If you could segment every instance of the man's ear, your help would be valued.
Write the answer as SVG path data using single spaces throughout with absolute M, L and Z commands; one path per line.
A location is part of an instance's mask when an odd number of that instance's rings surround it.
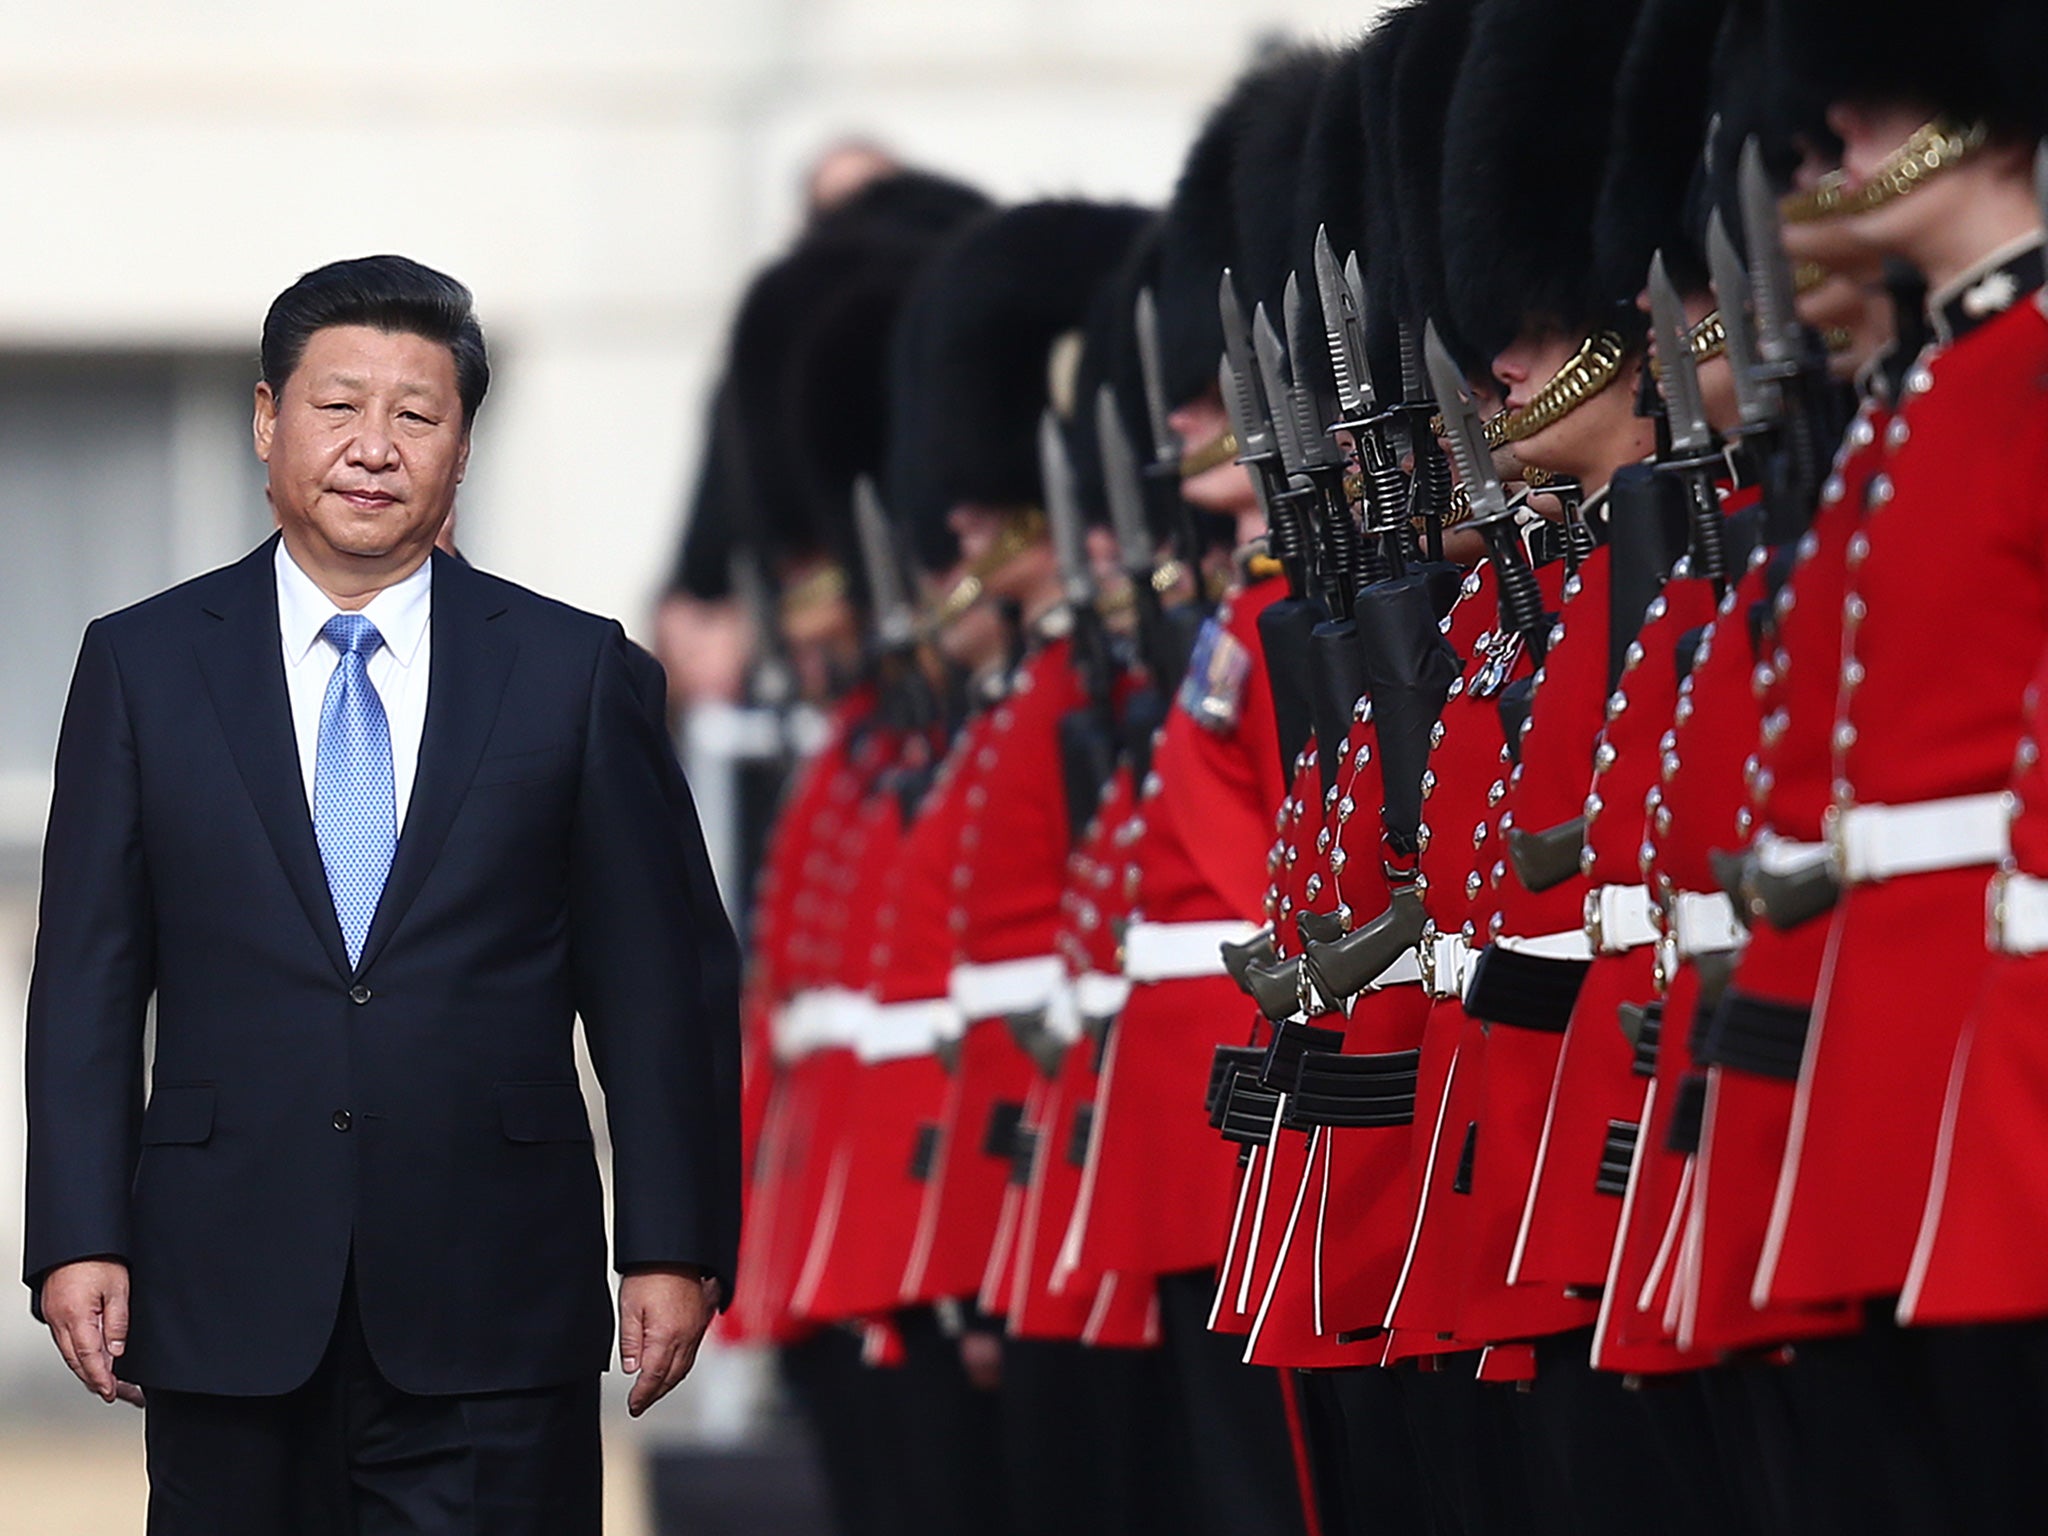
M 470 429 L 465 425 L 459 444 L 455 468 L 455 482 L 461 484 L 465 478 L 471 450 L 472 438 Z
M 261 462 L 268 463 L 277 419 L 278 402 L 267 381 L 258 381 L 254 393 L 253 437 L 256 456 Z

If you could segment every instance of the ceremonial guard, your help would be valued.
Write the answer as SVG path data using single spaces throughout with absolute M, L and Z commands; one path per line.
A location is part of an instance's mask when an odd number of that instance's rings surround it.
M 2024 1530 L 2028 1450 L 2047 1419 L 2031 1033 L 2040 919 L 2041 538 L 2042 216 L 2032 180 L 2045 26 L 2016 0 L 1951 33 L 1823 0 L 1414 0 L 1343 49 L 1282 49 L 1247 72 L 1201 128 L 1163 217 L 1070 202 L 1018 206 L 894 262 L 809 251 L 765 284 L 813 289 L 805 325 L 744 324 L 751 353 L 814 359 L 793 374 L 827 394 L 729 449 L 762 482 L 793 422 L 836 473 L 771 561 L 802 678 L 840 677 L 828 740 L 792 790 L 762 876 L 748 1012 L 768 1079 L 739 1312 L 790 1347 L 818 1413 L 866 1403 L 868 1459 L 902 1484 L 851 1502 L 884 1527 L 1364 1532 Z M 827 381 L 872 373 L 888 336 L 888 412 L 853 429 Z M 735 361 L 721 417 L 765 422 L 759 375 Z M 887 444 L 882 490 L 849 492 Z

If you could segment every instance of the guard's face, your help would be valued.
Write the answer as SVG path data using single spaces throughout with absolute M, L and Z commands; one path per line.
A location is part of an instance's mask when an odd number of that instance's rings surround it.
M 1236 518 L 1240 523 L 1239 543 L 1263 531 L 1263 515 L 1247 468 L 1230 458 L 1182 481 L 1181 491 L 1186 502 L 1202 510 Z M 1169 417 L 1170 425 L 1183 441 L 1186 457 L 1196 457 L 1213 446 L 1229 429 L 1228 415 L 1220 398 L 1214 390 L 1175 409 Z
M 1516 444 L 1516 455 L 1521 465 L 1579 479 L 1589 494 L 1605 486 L 1614 469 L 1644 457 L 1655 447 L 1654 425 L 1633 413 L 1634 393 L 1641 356 L 1631 360 L 1612 384 L 1554 423 Z M 1505 405 L 1512 410 L 1523 407 L 1569 362 L 1584 339 L 1583 335 L 1534 327 L 1494 359 L 1492 372 L 1506 389 Z
M 1954 232 L 1967 227 L 1994 198 L 2012 197 L 2030 202 L 2034 144 L 1998 139 L 1921 182 L 1910 195 L 1898 197 L 1870 211 L 1818 221 L 1838 226 L 1821 238 L 1836 237 L 1873 256 L 1898 255 L 1927 271 L 1931 264 L 1953 265 Z M 1870 184 L 1888 160 L 1934 112 L 1916 103 L 1857 104 L 1837 104 L 1828 110 L 1828 124 L 1842 139 L 1841 169 L 1851 192 Z M 1807 237 L 1793 235 L 1794 225 L 1787 232 L 1788 245 L 1799 257 L 1806 253 L 1793 242 Z M 1838 260 L 1825 263 L 1840 270 L 1846 263 Z
M 338 325 L 315 332 L 281 392 L 257 385 L 254 428 L 257 455 L 268 467 L 268 497 L 289 546 L 329 572 L 403 570 L 425 558 L 451 511 L 470 451 L 453 358 L 447 346 L 420 336 Z

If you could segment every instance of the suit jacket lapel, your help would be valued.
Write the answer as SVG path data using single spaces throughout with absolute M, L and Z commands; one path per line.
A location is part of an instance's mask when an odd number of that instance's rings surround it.
M 414 787 L 389 874 L 357 968 L 359 976 L 373 964 L 423 885 L 466 793 L 494 724 L 518 644 L 509 626 L 499 621 L 506 607 L 468 566 L 437 551 L 432 557 L 431 655 L 427 707 Z
M 277 603 L 273 537 L 229 572 L 227 581 L 210 592 L 202 604 L 213 621 L 202 633 L 197 654 L 214 708 L 233 757 L 286 876 L 338 973 L 349 974 L 346 952 L 309 813 L 284 676 Z

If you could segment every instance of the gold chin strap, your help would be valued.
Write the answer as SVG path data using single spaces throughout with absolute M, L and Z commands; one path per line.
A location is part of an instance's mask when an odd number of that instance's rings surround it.
M 1726 327 L 1721 312 L 1717 309 L 1709 314 L 1688 332 L 1688 349 L 1696 365 L 1702 364 L 1725 354 L 1727 341 Z M 1662 364 L 1653 359 L 1651 363 L 1653 376 L 1662 380 Z
M 848 592 L 847 574 L 839 565 L 829 563 L 819 567 L 783 591 L 777 606 L 781 615 L 786 620 L 824 605 L 843 600 Z
M 1845 171 L 1832 172 L 1810 191 L 1790 195 L 1780 202 L 1781 216 L 1787 224 L 1808 223 L 1835 217 L 1866 213 L 1904 197 L 1939 172 L 1962 161 L 1987 143 L 1989 131 L 1984 122 L 1960 125 L 1945 117 L 1938 117 L 1918 129 L 1880 165 L 1862 186 L 1850 189 Z
M 1203 447 L 1190 451 L 1182 458 L 1179 468 L 1179 476 L 1183 481 L 1194 478 L 1226 463 L 1234 461 L 1242 452 L 1235 432 L 1226 428 L 1222 434 Z
M 992 546 L 975 561 L 940 601 L 932 617 L 932 625 L 940 628 L 955 622 L 971 609 L 983 596 L 986 579 L 1028 548 L 1044 540 L 1049 534 L 1045 512 L 1035 507 L 1010 513 Z
M 1559 421 L 1616 382 L 1629 351 L 1620 333 L 1602 329 L 1591 334 L 1573 357 L 1521 408 L 1499 413 L 1484 424 L 1487 446 L 1495 449 L 1524 441 Z

